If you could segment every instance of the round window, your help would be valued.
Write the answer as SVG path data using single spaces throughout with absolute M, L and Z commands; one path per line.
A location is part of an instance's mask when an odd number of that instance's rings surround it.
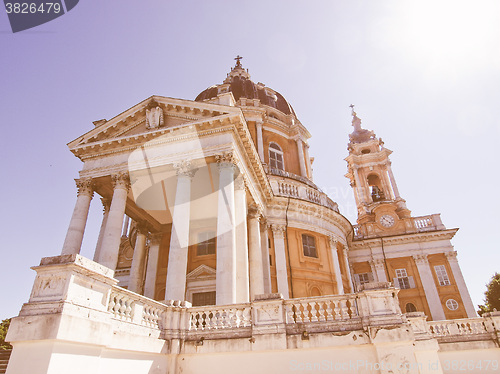
M 459 306 L 458 302 L 456 300 L 452 299 L 448 299 L 446 302 L 446 305 L 449 310 L 457 310 Z

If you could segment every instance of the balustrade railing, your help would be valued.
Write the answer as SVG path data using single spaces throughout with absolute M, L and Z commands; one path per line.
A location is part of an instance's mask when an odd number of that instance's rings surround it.
M 345 321 L 359 318 L 359 316 L 354 295 L 340 295 L 338 296 L 331 296 L 308 298 L 286 300 L 285 304 L 287 319 L 287 323 L 294 323 L 324 322 Z
M 154 328 L 160 328 L 159 323 L 166 306 L 165 305 L 143 296 L 119 287 L 114 286 L 111 292 L 107 310 L 113 314 L 113 318 L 124 321 L 131 322 Z
M 461 337 L 469 335 L 471 336 L 475 335 L 488 334 L 490 329 L 487 326 L 484 318 L 472 318 L 468 319 L 447 320 L 441 321 L 432 321 L 428 322 L 429 331 L 432 336 L 437 337 Z
M 271 184 L 273 191 L 276 195 L 281 196 L 289 197 L 306 200 L 320 205 L 325 206 L 333 210 L 338 212 L 338 205 L 330 199 L 328 198 L 326 194 L 316 188 L 313 188 L 307 185 L 301 184 L 293 181 L 287 180 L 278 180 L 274 179 Z
M 244 327 L 248 327 L 252 325 L 251 308 L 251 304 L 242 304 L 238 305 L 216 306 L 197 307 L 189 309 L 189 330 L 198 331 L 239 328 Z

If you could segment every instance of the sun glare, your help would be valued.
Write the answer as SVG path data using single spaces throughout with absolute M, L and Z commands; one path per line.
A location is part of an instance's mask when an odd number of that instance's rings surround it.
M 496 64 L 500 61 L 498 42 L 500 35 L 500 1 L 492 0 L 467 1 L 435 0 L 433 1 L 403 1 L 398 4 L 398 11 L 396 15 L 398 27 L 394 30 L 398 31 L 398 35 L 394 35 L 404 47 L 409 49 L 411 56 L 421 62 L 427 63 L 429 67 L 439 70 L 451 68 L 476 68 L 487 65 Z

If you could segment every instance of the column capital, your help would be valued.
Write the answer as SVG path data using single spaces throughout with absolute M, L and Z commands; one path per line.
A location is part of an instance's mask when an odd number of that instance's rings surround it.
M 154 233 L 150 233 L 148 234 L 148 238 L 150 242 L 155 244 L 159 244 L 163 236 L 163 232 L 156 232 Z
M 113 184 L 113 188 L 116 189 L 120 188 L 128 191 L 130 187 L 130 180 L 128 172 L 120 172 L 111 175 L 112 180 Z
M 103 207 L 103 212 L 104 214 L 108 212 L 109 212 L 110 207 L 111 203 L 111 199 L 102 197 L 101 200 Z
M 340 241 L 336 237 L 331 235 L 331 236 L 328 237 L 328 241 L 331 249 L 333 249 L 337 250 L 337 243 Z
M 284 225 L 272 224 L 271 227 L 273 234 L 275 238 L 283 238 L 286 230 L 286 228 Z
M 237 161 L 236 159 L 233 151 L 228 151 L 217 155 L 215 155 L 216 162 L 219 169 L 222 168 L 233 167 L 236 171 L 237 167 Z
M 92 197 L 93 195 L 94 189 L 93 191 L 94 186 L 93 179 L 91 178 L 82 178 L 78 179 L 75 179 L 76 185 L 78 189 L 77 196 L 84 195 L 86 195 Z
M 255 205 L 250 205 L 248 209 L 248 214 L 249 218 L 254 219 L 259 219 L 262 215 L 262 209 L 259 207 Z
M 261 231 L 264 231 L 271 227 L 271 225 L 268 221 L 264 216 L 261 216 L 260 219 L 260 225 Z
M 246 186 L 246 183 L 244 178 L 241 174 L 235 179 L 234 184 L 235 191 L 236 190 L 245 190 Z
M 420 254 L 418 255 L 414 255 L 412 256 L 414 260 L 417 265 L 422 264 L 428 264 L 429 262 L 427 257 L 428 256 L 424 254 Z
M 142 234 L 147 236 L 148 234 L 148 229 L 146 224 L 142 222 L 137 222 L 135 226 L 135 228 L 138 234 Z
M 457 256 L 457 252 L 455 251 L 451 251 L 449 252 L 445 252 L 445 255 L 449 263 L 450 262 L 458 262 Z
M 192 160 L 181 160 L 181 161 L 173 163 L 173 168 L 175 169 L 177 177 L 178 176 L 185 176 L 191 178 L 193 178 L 197 170 L 191 161 Z
M 370 264 L 374 266 L 375 268 L 380 267 L 384 267 L 385 265 L 385 261 L 382 259 L 372 259 L 370 262 Z

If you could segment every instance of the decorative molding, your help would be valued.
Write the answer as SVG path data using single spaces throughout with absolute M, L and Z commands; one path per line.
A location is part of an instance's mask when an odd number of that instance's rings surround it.
M 192 163 L 191 160 L 181 160 L 183 161 L 176 162 L 172 165 L 176 171 L 177 176 L 185 176 L 191 178 L 193 178 L 197 170 Z
M 334 236 L 328 236 L 328 240 L 330 247 L 330 249 L 337 251 L 338 250 L 337 245 L 339 242 L 338 238 Z
M 150 109 L 146 109 L 146 128 L 149 129 L 153 129 L 158 128 L 163 126 L 164 122 L 164 116 L 163 111 L 160 106 L 157 106 Z
M 112 173 L 111 177 L 114 189 L 120 188 L 124 189 L 128 191 L 130 187 L 130 180 L 128 172 L 121 172 L 113 174 Z
M 103 207 L 103 214 L 104 214 L 108 213 L 111 205 L 111 199 L 106 198 L 102 197 L 101 200 Z
M 449 263 L 450 262 L 458 262 L 457 256 L 457 252 L 455 251 L 449 251 L 444 253 Z
M 236 178 L 235 178 L 234 182 L 234 186 L 235 190 L 245 190 L 246 188 L 246 183 L 244 178 L 241 174 Z
M 283 225 L 272 224 L 271 227 L 273 234 L 274 237 L 277 238 L 284 238 L 286 227 Z
M 250 219 L 259 219 L 262 215 L 262 210 L 261 208 L 253 204 L 248 207 L 248 215 Z
M 75 179 L 76 185 L 78 189 L 77 196 L 84 195 L 86 195 L 92 197 L 94 192 L 93 187 L 94 189 L 93 179 L 91 178 L 81 178 L 79 179 Z
M 419 265 L 428 264 L 429 262 L 427 256 L 428 255 L 422 254 L 417 254 L 419 255 L 414 255 L 412 256 L 416 264 Z

